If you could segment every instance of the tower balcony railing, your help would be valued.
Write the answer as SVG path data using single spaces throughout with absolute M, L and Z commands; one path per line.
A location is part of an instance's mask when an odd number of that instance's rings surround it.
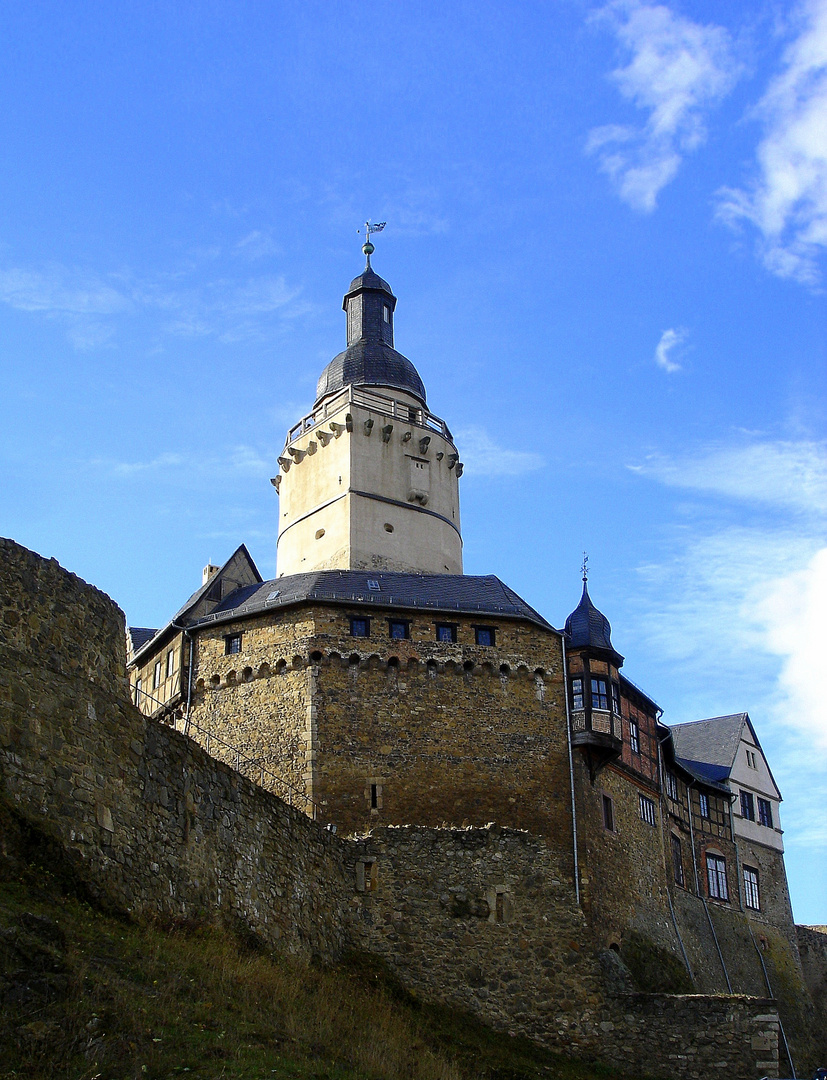
M 425 409 L 366 388 L 350 385 L 306 415 L 288 431 L 285 446 L 289 445 L 305 433 L 312 430 L 349 405 L 358 405 L 392 419 L 396 419 L 425 428 L 441 435 L 449 441 L 453 443 L 452 435 L 445 421 Z

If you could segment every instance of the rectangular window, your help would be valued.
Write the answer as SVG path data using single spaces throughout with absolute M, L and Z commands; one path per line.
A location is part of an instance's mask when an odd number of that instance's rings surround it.
M 390 323 L 390 309 L 388 305 L 383 305 L 383 319 L 385 323 Z
M 355 617 L 350 619 L 350 630 L 351 636 L 365 638 L 369 637 L 370 627 L 370 619 L 363 617 Z
M 773 827 L 773 819 L 772 806 L 770 801 L 759 797 L 757 798 L 758 810 L 758 818 L 761 825 L 771 828 Z
M 639 794 L 639 805 L 641 818 L 647 823 L 653 826 L 656 824 L 656 810 L 654 801 L 646 796 Z
M 728 890 L 725 860 L 721 857 L 707 853 L 706 857 L 708 884 L 708 894 L 711 898 L 728 901 Z
M 166 659 L 166 676 L 167 678 L 171 677 L 174 671 L 175 661 L 175 655 L 174 650 L 169 650 Z
M 747 766 L 753 769 L 757 769 L 757 759 L 756 754 L 752 751 L 746 749 Z
M 491 627 L 475 627 L 475 644 L 483 646 L 494 646 L 495 642 L 495 628 Z
M 378 809 L 379 801 L 379 795 L 378 786 L 375 782 L 370 785 L 370 803 L 371 809 Z
M 668 796 L 675 801 L 678 801 L 679 797 L 678 787 L 676 777 L 671 772 L 667 771 L 665 774 L 665 789 Z
M 436 624 L 436 640 L 440 642 L 456 643 L 457 639 L 457 626 L 454 624 Z
M 142 682 L 141 678 L 137 678 L 135 685 L 135 704 L 140 706 L 141 702 L 142 688 Z
M 591 678 L 591 703 L 593 709 L 608 711 L 608 697 L 607 684 L 606 680 L 597 678 Z
M 633 720 L 629 720 L 630 747 L 633 753 L 640 754 L 640 750 L 639 727 L 637 722 Z
M 702 818 L 709 819 L 710 815 L 709 808 L 709 800 L 707 795 L 703 792 L 699 792 L 699 813 Z
M 619 716 L 621 715 L 621 705 L 619 688 L 617 684 L 611 683 L 612 705 L 613 712 Z
M 758 870 L 745 866 L 743 870 L 744 884 L 744 895 L 746 907 L 756 910 L 760 910 L 758 880 Z
M 741 790 L 740 795 L 741 816 L 751 821 L 755 821 L 755 811 L 753 794 L 747 791 Z
M 160 659 L 154 664 L 153 677 L 153 690 L 159 687 L 162 680 L 162 663 Z
M 671 844 L 673 864 L 673 875 L 675 883 L 683 888 L 684 885 L 684 875 L 682 857 L 681 842 L 678 836 L 671 834 Z
M 405 639 L 409 638 L 409 625 L 408 621 L 402 620 L 391 620 L 389 623 L 389 634 L 392 639 Z
M 225 655 L 232 655 L 241 653 L 242 636 L 240 633 L 229 635 L 225 638 Z
M 572 706 L 575 711 L 584 709 L 583 678 L 576 678 L 572 680 Z
M 602 797 L 603 821 L 605 827 L 607 831 L 614 832 L 613 800 L 605 794 Z

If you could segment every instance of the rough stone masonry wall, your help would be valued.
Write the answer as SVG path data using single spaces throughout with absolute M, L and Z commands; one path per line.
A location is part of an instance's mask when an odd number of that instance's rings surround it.
M 412 827 L 381 827 L 354 845 L 357 890 L 355 927 L 366 950 L 382 957 L 406 985 L 426 996 L 476 1014 L 494 1027 L 526 1036 L 546 1046 L 582 1057 L 598 1056 L 637 1076 L 648 1074 L 702 1080 L 714 1075 L 738 1078 L 778 1075 L 778 1020 L 773 1001 L 743 997 L 606 993 L 603 970 L 607 955 L 599 954 L 558 856 L 543 841 L 524 832 L 498 829 L 441 830 Z
M 293 610 L 279 613 L 279 618 L 263 616 L 238 623 L 227 623 L 200 631 L 195 639 L 191 717 L 200 730 L 192 730 L 193 737 L 205 745 L 206 732 L 219 737 L 227 746 L 213 740 L 209 744 L 209 753 L 238 767 L 240 771 L 313 816 L 312 675 L 307 662 L 313 630 L 313 618 L 308 612 Z M 241 634 L 241 653 L 225 655 L 225 637 L 231 634 Z
M 105 596 L 46 561 L 4 540 L 0 549 L 3 582 L 0 631 L 0 794 L 22 816 L 63 844 L 90 888 L 103 898 L 135 914 L 241 920 L 266 942 L 298 953 L 334 959 L 344 947 L 366 948 L 386 958 L 408 985 L 430 996 L 474 1009 L 485 1020 L 567 1050 L 596 1055 L 641 1072 L 662 1073 L 666 1061 L 670 1076 L 695 1080 L 710 1073 L 745 1078 L 778 1071 L 772 1061 L 775 1013 L 761 1000 L 608 995 L 602 990 L 598 961 L 557 853 L 542 840 L 510 830 L 383 829 L 362 841 L 342 841 L 206 754 L 188 738 L 142 715 L 127 701 L 122 658 L 122 616 Z
M 267 941 L 304 954 L 336 955 L 344 944 L 350 882 L 345 886 L 341 841 L 202 751 L 185 737 L 143 716 L 128 700 L 122 659 L 123 617 L 109 598 L 65 571 L 8 541 L 0 541 L 3 580 L 0 616 L 0 792 L 22 815 L 59 841 L 74 857 L 85 880 L 100 897 L 131 913 L 241 920 Z

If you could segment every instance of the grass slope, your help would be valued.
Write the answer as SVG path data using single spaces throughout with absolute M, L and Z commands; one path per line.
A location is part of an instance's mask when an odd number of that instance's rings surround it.
M 561 1058 L 448 1009 L 419 1002 L 367 959 L 354 957 L 337 969 L 322 969 L 259 950 L 252 940 L 207 926 L 161 926 L 136 923 L 95 905 L 58 851 L 0 807 L 0 1080 L 63 1078 L 67 1080 L 160 1080 L 173 1077 L 290 1080 L 516 1080 L 527 1077 L 549 1080 L 620 1080 L 617 1071 Z

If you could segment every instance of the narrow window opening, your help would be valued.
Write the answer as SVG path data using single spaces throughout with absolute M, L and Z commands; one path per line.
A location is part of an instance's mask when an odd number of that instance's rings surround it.
M 743 870 L 744 880 L 744 885 L 745 905 L 754 910 L 760 910 L 759 891 L 759 879 L 758 870 L 754 868 L 745 866 Z
M 629 720 L 630 746 L 631 751 L 636 754 L 640 754 L 640 748 L 639 727 L 637 722 L 633 720 Z
M 605 829 L 610 832 L 614 832 L 614 818 L 613 801 L 610 796 L 603 794 L 602 799 L 603 821 Z
M 681 843 L 680 838 L 672 834 L 671 837 L 671 843 L 673 863 L 673 874 L 675 883 L 683 888 L 684 885 L 684 875 L 682 858 Z
M 574 678 L 572 681 L 572 708 L 576 711 L 583 710 L 584 706 L 583 678 Z
M 242 638 L 241 633 L 225 636 L 225 655 L 239 654 L 241 652 Z

